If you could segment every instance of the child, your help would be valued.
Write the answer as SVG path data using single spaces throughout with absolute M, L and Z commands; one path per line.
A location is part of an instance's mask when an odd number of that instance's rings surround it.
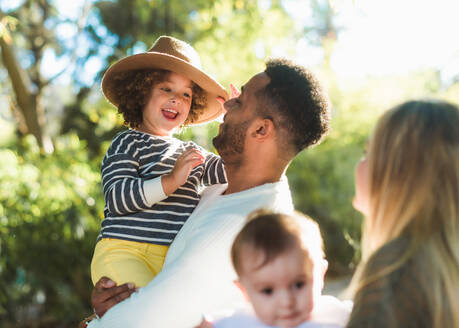
M 240 311 L 233 315 L 222 319 L 213 324 L 215 328 L 238 327 L 342 327 L 346 324 L 351 308 L 332 296 L 322 296 L 323 280 L 328 264 L 324 257 L 322 246 L 322 240 L 318 226 L 314 221 L 297 212 L 293 215 L 279 214 L 259 211 L 252 214 L 243 228 L 237 236 L 232 246 L 231 255 L 233 265 L 238 277 L 236 283 L 253 309 Z M 200 327 L 212 327 L 208 323 L 203 322 Z
M 104 275 L 119 283 L 132 282 L 139 287 L 145 286 L 161 269 L 170 244 L 199 201 L 199 191 L 205 185 L 225 183 L 226 177 L 221 158 L 204 150 L 192 142 L 184 142 L 172 137 L 173 133 L 185 124 L 195 124 L 210 121 L 224 112 L 217 98 L 227 99 L 228 95 L 223 87 L 200 69 L 199 55 L 189 44 L 168 36 L 161 36 L 148 52 L 129 56 L 112 65 L 105 74 L 102 83 L 102 90 L 107 99 L 116 106 L 131 129 L 120 133 L 114 138 L 102 162 L 102 179 L 105 202 L 104 218 L 91 265 L 91 276 L 94 284 Z

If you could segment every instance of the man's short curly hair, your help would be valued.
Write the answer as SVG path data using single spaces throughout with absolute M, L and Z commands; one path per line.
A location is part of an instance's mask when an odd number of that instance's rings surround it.
M 137 128 L 143 122 L 143 110 L 149 100 L 154 85 L 165 80 L 170 71 L 157 69 L 146 69 L 142 70 L 136 70 L 121 72 L 114 76 L 113 81 L 113 89 L 118 100 L 118 113 L 122 114 L 124 119 L 124 124 L 132 128 Z M 192 93 L 192 101 L 190 111 L 184 124 L 186 125 L 195 122 L 206 106 L 207 102 L 205 91 L 193 82 Z
M 312 73 L 303 67 L 295 64 L 287 59 L 273 59 L 266 62 L 266 68 L 264 72 L 269 76 L 270 80 L 269 84 L 263 89 L 259 91 L 259 104 L 256 111 L 262 116 L 271 119 L 280 132 L 281 142 L 285 142 L 293 147 L 289 147 L 295 154 L 308 147 L 319 142 L 329 129 L 329 124 L 330 116 L 328 99 L 324 93 L 319 83 Z

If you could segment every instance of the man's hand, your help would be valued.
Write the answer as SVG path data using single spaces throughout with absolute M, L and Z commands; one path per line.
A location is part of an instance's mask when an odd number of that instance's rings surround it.
M 192 169 L 198 165 L 204 163 L 205 159 L 201 152 L 195 148 L 189 148 L 183 152 L 177 160 L 173 169 L 171 173 L 163 175 L 161 180 L 164 192 L 167 196 L 171 194 L 187 181 L 189 175 Z
M 107 310 L 130 296 L 134 292 L 137 290 L 133 283 L 126 283 L 117 287 L 115 282 L 106 277 L 102 277 L 96 284 L 92 292 L 91 297 L 91 302 L 95 312 L 99 317 L 103 316 Z

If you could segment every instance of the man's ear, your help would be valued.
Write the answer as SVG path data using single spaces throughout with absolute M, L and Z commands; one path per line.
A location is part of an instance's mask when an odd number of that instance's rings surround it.
M 261 140 L 265 139 L 273 135 L 275 131 L 274 128 L 274 124 L 272 120 L 267 118 L 263 119 L 260 118 L 255 121 L 253 127 L 251 134 L 253 138 L 254 137 Z
M 233 282 L 236 286 L 242 293 L 245 299 L 249 302 L 250 302 L 249 297 L 248 299 L 248 295 L 245 289 L 242 284 L 241 284 L 239 280 L 234 280 Z

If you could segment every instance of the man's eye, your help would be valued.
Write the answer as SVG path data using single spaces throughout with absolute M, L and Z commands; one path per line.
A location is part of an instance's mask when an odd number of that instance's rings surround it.
M 261 290 L 261 293 L 265 295 L 272 295 L 273 291 L 273 289 L 271 288 L 265 288 Z

